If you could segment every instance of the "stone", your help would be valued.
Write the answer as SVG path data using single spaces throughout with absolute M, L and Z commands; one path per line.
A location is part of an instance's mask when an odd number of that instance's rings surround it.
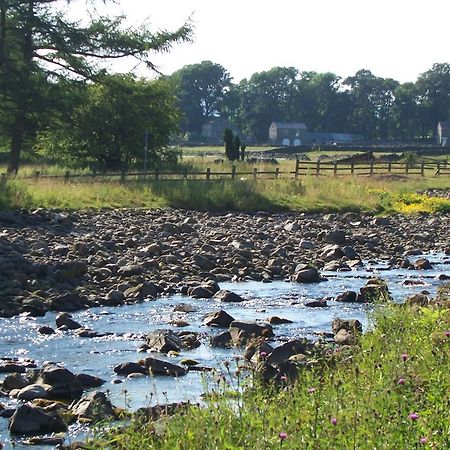
M 326 300 L 322 299 L 320 300 L 315 300 L 305 303 L 305 307 L 328 307 L 328 304 Z
M 82 393 L 83 388 L 80 382 L 72 372 L 65 368 L 51 365 L 42 369 L 39 375 L 37 383 L 51 385 L 48 390 L 49 398 L 66 399 L 71 399 L 80 397 Z
M 202 269 L 205 270 L 211 270 L 215 268 L 215 263 L 210 259 L 200 254 L 195 254 L 194 257 L 194 263 Z
M 420 270 L 429 270 L 433 269 L 433 267 L 429 260 L 425 258 L 419 258 L 413 264 L 415 269 Z
M 83 327 L 78 323 L 73 320 L 71 315 L 67 313 L 60 313 L 56 318 L 56 325 L 58 328 L 63 326 L 67 327 L 67 329 L 71 330 L 75 330 Z
M 180 339 L 173 331 L 169 330 L 157 330 L 148 334 L 146 338 L 146 342 L 150 350 L 157 352 L 166 353 L 170 351 L 174 351 L 179 352 L 182 346 L 182 343 Z
M 81 373 L 80 374 L 76 374 L 76 377 L 81 384 L 83 388 L 88 388 L 99 387 L 105 383 L 106 383 L 106 381 L 98 377 L 87 374 Z
M 276 365 L 288 360 L 292 356 L 300 353 L 304 353 L 311 348 L 311 346 L 306 339 L 304 340 L 295 340 L 287 342 L 281 346 L 277 347 L 267 356 L 267 360 L 269 364 Z
M 277 325 L 293 323 L 294 322 L 288 319 L 282 318 L 281 318 L 277 316 L 271 316 L 266 319 L 266 322 L 272 325 Z
M 190 289 L 189 289 L 188 293 L 191 297 L 196 298 L 212 298 L 214 294 L 211 290 L 206 287 L 202 286 L 197 286 Z
M 120 364 L 113 369 L 115 373 L 126 376 L 127 375 L 134 373 L 140 373 L 146 375 L 148 374 L 148 369 L 137 363 L 131 362 L 126 362 Z
M 219 301 L 227 303 L 235 303 L 245 301 L 245 299 L 240 296 L 239 295 L 227 290 L 220 290 L 214 294 L 213 299 Z
M 56 333 L 56 332 L 52 327 L 48 326 L 42 326 L 38 328 L 38 333 L 45 335 L 51 335 Z
M 351 332 L 344 329 L 340 329 L 336 334 L 334 337 L 334 340 L 337 344 L 342 345 L 352 345 L 356 344 L 357 340 L 356 336 L 352 333 Z
M 332 230 L 324 234 L 323 238 L 325 242 L 332 244 L 336 244 L 340 245 L 345 243 L 346 239 L 345 233 L 343 231 L 339 230 Z
M 207 326 L 212 326 L 222 328 L 228 328 L 235 319 L 230 315 L 223 310 L 213 312 L 206 314 L 203 318 L 203 324 Z
M 351 319 L 345 320 L 337 318 L 333 320 L 332 325 L 332 329 L 333 333 L 337 334 L 341 329 L 357 334 L 358 333 L 362 333 L 362 325 L 360 321 L 356 319 Z
M 413 306 L 426 307 L 430 304 L 430 300 L 428 296 L 424 294 L 419 293 L 408 297 L 405 301 L 405 304 L 409 306 Z
M 118 290 L 112 290 L 107 294 L 106 299 L 106 304 L 112 306 L 117 306 L 122 305 L 125 299 L 124 293 Z
M 319 273 L 317 269 L 315 268 L 306 268 L 308 269 L 304 269 L 297 272 L 293 275 L 293 281 L 300 283 L 316 283 L 322 280 Z
M 70 406 L 71 413 L 75 415 L 79 419 L 86 419 L 93 422 L 118 419 L 114 407 L 104 392 L 95 391 L 88 394 Z
M 62 432 L 67 430 L 67 426 L 58 414 L 53 412 L 46 412 L 43 408 L 33 407 L 27 404 L 19 406 L 10 420 L 9 427 L 10 432 L 16 434 L 41 434 L 55 432 Z
M 310 250 L 314 249 L 316 246 L 313 242 L 306 240 L 301 240 L 299 244 L 299 246 L 301 249 Z
M 123 278 L 128 278 L 133 276 L 142 274 L 144 270 L 142 266 L 138 265 L 125 265 L 118 270 L 118 274 Z
M 271 324 L 264 324 L 260 325 L 255 322 L 234 321 L 230 325 L 229 330 L 231 337 L 233 343 L 238 346 L 243 346 L 248 344 L 251 339 L 258 338 L 263 338 L 265 339 L 273 337 L 274 335 Z
M 12 373 L 8 375 L 7 375 L 3 381 L 2 385 L 2 389 L 7 392 L 8 392 L 14 389 L 21 389 L 29 385 L 31 383 L 30 382 L 26 376 L 22 374 L 18 373 Z
M 229 331 L 226 331 L 219 334 L 210 337 L 210 343 L 212 347 L 217 347 L 226 348 L 230 346 L 231 346 L 232 342 L 231 335 Z
M 164 361 L 154 358 L 149 357 L 144 360 L 145 367 L 151 374 L 156 375 L 161 375 L 172 376 L 176 377 L 186 375 L 188 370 L 180 366 Z
M 392 300 L 392 298 L 387 287 L 387 285 L 383 280 L 376 278 L 368 280 L 368 281 L 364 287 L 360 288 L 360 292 L 358 296 L 358 301 L 361 302 L 371 303 L 376 301 L 381 302 L 386 302 Z
M 74 312 L 79 310 L 88 308 L 89 304 L 87 297 L 74 292 L 70 293 L 66 293 L 53 298 L 50 306 L 51 310 L 61 312 Z
M 346 291 L 336 296 L 334 300 L 340 302 L 344 302 L 351 303 L 359 301 L 357 293 L 354 291 Z
M 50 386 L 48 385 L 34 384 L 30 384 L 19 391 L 16 397 L 21 400 L 45 399 L 49 397 L 49 390 Z

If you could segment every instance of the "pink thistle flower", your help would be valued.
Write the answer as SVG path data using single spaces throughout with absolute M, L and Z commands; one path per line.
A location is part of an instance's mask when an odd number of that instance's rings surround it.
M 405 361 L 408 359 L 408 355 L 407 353 L 403 353 L 401 356 L 402 360 Z
M 265 358 L 267 355 L 267 353 L 265 352 L 260 352 L 260 356 L 261 358 Z
M 427 437 L 422 437 L 419 442 L 422 444 L 426 444 L 428 440 Z
M 288 379 L 286 375 L 282 375 L 280 378 L 281 381 L 286 382 Z
M 280 440 L 283 441 L 287 438 L 287 433 L 283 432 L 280 432 L 279 435 Z
M 408 417 L 409 419 L 414 421 L 418 419 L 419 417 L 419 415 L 418 414 L 414 412 L 414 413 L 409 414 Z
M 450 331 L 448 330 L 444 332 L 444 334 L 446 337 L 450 337 Z
M 307 392 L 310 394 L 311 394 L 315 393 L 316 389 L 313 387 L 309 387 L 311 388 L 308 388 Z
M 336 426 L 337 422 L 337 418 L 333 417 L 330 421 L 333 426 Z
M 405 380 L 406 381 L 402 376 L 400 379 L 399 377 L 398 384 L 401 385 L 405 384 Z

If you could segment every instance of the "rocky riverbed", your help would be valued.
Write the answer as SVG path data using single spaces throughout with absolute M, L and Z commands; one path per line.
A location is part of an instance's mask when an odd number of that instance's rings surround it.
M 414 292 L 411 302 L 426 304 L 431 297 L 424 289 L 433 292 L 450 278 L 449 215 L 390 216 L 385 218 L 356 214 L 215 214 L 174 210 L 149 211 L 135 210 L 72 213 L 37 210 L 0 214 L 0 315 L 2 391 L 4 398 L 0 415 L 9 421 L 0 422 L 0 439 L 7 437 L 5 425 L 12 433 L 30 435 L 66 431 L 68 422 L 96 421 L 91 411 L 100 411 L 103 418 L 122 415 L 101 392 L 90 391 L 106 383 L 114 404 L 118 405 L 124 387 L 135 396 L 132 400 L 135 409 L 147 404 L 199 398 L 202 375 L 237 357 L 250 364 L 259 364 L 263 377 L 280 382 L 295 377 L 297 364 L 311 364 L 319 358 L 333 353 L 334 346 L 353 345 L 366 322 L 366 308 L 375 297 L 399 300 Z M 149 373 L 154 377 L 155 392 L 164 393 L 158 401 L 149 400 Z M 395 284 L 391 292 L 375 276 Z M 30 441 L 43 446 L 41 437 Z M 52 435 L 53 445 L 63 440 Z M 321 329 L 320 338 L 311 336 Z
M 10 317 L 22 313 L 40 317 L 48 310 L 69 312 L 100 305 L 118 305 L 198 287 L 206 281 L 252 280 L 268 282 L 273 280 L 298 278 L 298 273 L 310 264 L 320 270 L 343 271 L 361 266 L 363 260 L 383 260 L 391 267 L 425 269 L 430 266 L 425 262 L 411 263 L 410 256 L 423 253 L 450 253 L 449 215 L 390 216 L 385 218 L 353 213 L 339 214 L 215 214 L 176 210 L 125 210 L 65 213 L 37 210 L 32 212 L 0 213 L 0 317 Z M 209 295 L 199 290 L 194 296 Z

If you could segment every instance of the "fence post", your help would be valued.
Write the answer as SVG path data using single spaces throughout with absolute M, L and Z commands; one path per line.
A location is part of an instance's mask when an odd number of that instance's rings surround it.
M 275 172 L 275 179 L 278 179 L 279 178 L 279 174 L 280 170 L 279 167 L 276 167 Z
M 70 175 L 70 171 L 66 171 L 64 177 L 64 181 L 67 183 L 69 180 Z
M 209 180 L 210 180 L 211 170 L 210 168 L 207 168 L 206 175 L 206 179 Z
M 188 173 L 187 169 L 184 169 L 183 176 L 184 179 L 187 179 L 188 177 Z
M 421 176 L 424 177 L 425 175 L 425 171 L 424 164 L 422 161 L 421 166 Z
M 40 171 L 35 171 L 35 172 L 34 176 L 36 180 L 40 178 Z
M 440 169 L 441 171 L 440 166 L 440 162 L 437 162 L 437 169 L 435 175 L 439 176 L 440 174 Z
M 370 166 L 370 175 L 373 175 L 374 171 L 374 163 L 375 162 L 371 161 Z
M 316 175 L 319 176 L 320 174 L 320 160 L 317 161 L 316 171 Z
M 299 174 L 299 159 L 300 158 L 296 157 L 295 170 L 294 178 L 298 178 Z
M 158 169 L 155 169 L 155 174 L 154 172 L 155 180 L 157 180 L 159 179 L 159 173 Z
M 333 166 L 333 172 L 334 176 L 337 176 L 337 163 L 338 162 L 334 161 Z
M 353 176 L 354 172 L 354 164 L 352 161 L 351 166 L 351 173 Z
M 257 169 L 258 171 L 257 167 L 254 167 L 253 172 L 253 180 L 255 180 L 256 182 L 257 176 Z
M 409 162 L 406 162 L 405 171 L 406 174 L 410 173 L 409 172 Z
M 392 169 L 392 163 L 390 160 L 388 163 L 388 172 L 391 173 Z
M 234 180 L 236 176 L 236 167 L 233 163 L 232 170 L 232 179 Z

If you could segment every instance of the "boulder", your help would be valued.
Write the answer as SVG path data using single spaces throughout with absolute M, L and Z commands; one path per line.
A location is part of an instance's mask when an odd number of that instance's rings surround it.
M 81 373 L 80 374 L 76 374 L 76 377 L 81 384 L 83 388 L 89 388 L 98 387 L 106 383 L 106 381 L 98 377 L 87 374 Z
M 79 419 L 86 419 L 95 422 L 100 421 L 117 419 L 117 416 L 114 407 L 104 392 L 94 391 L 81 398 L 80 400 L 70 406 L 71 412 Z
M 206 287 L 202 285 L 198 286 L 196 286 L 192 288 L 188 289 L 188 293 L 191 297 L 196 298 L 212 298 L 214 294 L 211 290 Z
M 139 373 L 145 375 L 149 374 L 148 373 L 148 369 L 137 363 L 133 362 L 126 362 L 120 364 L 113 369 L 115 373 L 126 376 L 135 373 Z
M 82 260 L 75 260 L 73 261 L 66 261 L 59 265 L 55 273 L 57 279 L 61 281 L 65 281 L 81 277 L 88 273 L 88 266 L 86 261 Z
M 200 254 L 195 254 L 193 260 L 194 258 L 194 263 L 202 269 L 205 270 L 211 270 L 215 268 L 215 263 L 210 259 Z
M 319 300 L 315 300 L 305 303 L 305 307 L 328 307 L 327 301 L 323 299 Z
M 56 332 L 52 327 L 43 325 L 45 326 L 42 326 L 37 329 L 38 333 L 45 335 L 51 335 L 56 333 Z
M 293 281 L 300 283 L 315 283 L 321 281 L 321 278 L 319 272 L 316 268 L 308 268 L 300 270 L 293 275 Z
M 362 325 L 360 321 L 356 319 L 350 319 L 346 320 L 337 318 L 333 320 L 332 325 L 332 329 L 333 333 L 337 334 L 341 329 L 351 332 L 355 334 L 360 333 L 362 333 Z
M 78 323 L 73 320 L 71 315 L 67 313 L 60 313 L 56 318 L 56 325 L 58 328 L 64 326 L 68 328 L 69 330 L 73 330 L 78 329 L 83 327 Z
M 51 304 L 50 306 L 51 310 L 61 312 L 74 312 L 79 310 L 88 308 L 89 304 L 87 297 L 74 292 L 71 293 L 66 293 L 55 297 L 51 300 Z
M 351 332 L 344 329 L 340 329 L 336 334 L 334 337 L 334 340 L 337 344 L 342 345 L 352 345 L 356 344 L 357 340 L 357 337 Z
M 80 397 L 82 394 L 83 388 L 80 382 L 74 374 L 67 369 L 56 366 L 49 366 L 42 369 L 39 375 L 37 382 L 38 384 L 51 385 L 48 390 L 49 398 L 66 399 L 71 399 Z
M 154 375 L 159 375 L 176 376 L 174 377 L 182 376 L 187 374 L 187 370 L 182 367 L 168 362 L 153 358 L 149 357 L 144 360 L 145 366 L 148 372 Z
M 420 270 L 429 270 L 433 269 L 433 267 L 429 260 L 425 258 L 419 258 L 413 264 L 415 269 Z
M 264 324 L 260 325 L 254 322 L 233 321 L 230 325 L 229 330 L 231 337 L 233 343 L 238 346 L 243 346 L 248 344 L 251 339 L 258 338 L 264 338 L 264 339 L 273 337 L 274 335 L 271 324 Z
M 214 294 L 213 299 L 219 301 L 227 303 L 236 303 L 244 301 L 245 299 L 240 296 L 239 295 L 227 290 L 220 290 Z
M 326 232 L 323 236 L 324 241 L 331 244 L 336 244 L 340 245 L 345 243 L 346 239 L 345 233 L 343 231 L 339 230 L 333 230 Z
M 49 397 L 49 391 L 50 387 L 49 385 L 35 384 L 30 384 L 19 391 L 16 397 L 21 400 L 45 399 Z
M 142 266 L 140 265 L 125 265 L 118 270 L 118 274 L 123 278 L 128 278 L 133 276 L 142 274 L 144 270 Z
M 9 427 L 10 432 L 16 434 L 41 434 L 55 432 L 62 432 L 67 430 L 67 426 L 56 412 L 46 412 L 43 408 L 33 407 L 27 404 L 25 404 L 18 407 L 10 420 Z
M 273 325 L 277 325 L 293 323 L 294 322 L 288 319 L 282 318 L 281 318 L 277 316 L 270 316 L 272 317 L 268 317 L 265 321 L 270 324 Z
M 4 380 L 2 384 L 2 389 L 7 392 L 8 392 L 14 389 L 21 389 L 29 385 L 30 383 L 29 379 L 24 375 L 19 373 L 12 373 L 8 375 L 7 375 Z
M 277 365 L 283 362 L 288 360 L 291 356 L 302 353 L 303 355 L 309 348 L 310 350 L 311 346 L 306 339 L 302 340 L 295 340 L 287 342 L 281 346 L 277 347 L 268 355 L 267 360 L 271 365 Z
M 337 297 L 333 300 L 340 302 L 344 302 L 351 303 L 359 301 L 357 293 L 354 291 L 346 291 L 342 293 L 336 296 Z
M 410 306 L 414 306 L 425 307 L 429 305 L 430 300 L 428 296 L 424 294 L 420 293 L 419 293 L 408 297 L 405 302 L 406 305 Z
M 213 312 L 206 314 L 203 318 L 203 324 L 207 326 L 212 326 L 222 328 L 228 328 L 235 319 L 230 315 L 223 310 Z
M 108 305 L 113 306 L 117 306 L 122 305 L 125 299 L 124 293 L 118 290 L 112 290 L 107 294 L 105 303 Z
M 166 353 L 170 351 L 174 351 L 179 352 L 183 344 L 180 339 L 173 331 L 169 330 L 157 330 L 150 333 L 146 336 L 146 342 L 150 350 L 157 352 Z
M 383 280 L 376 278 L 368 280 L 368 281 L 364 287 L 360 288 L 360 292 L 358 296 L 358 301 L 361 302 L 371 303 L 377 301 L 385 302 L 392 299 L 388 289 L 387 284 Z
M 212 347 L 218 347 L 225 348 L 231 346 L 232 342 L 231 335 L 229 331 L 226 331 L 216 335 L 210 337 L 210 343 Z

